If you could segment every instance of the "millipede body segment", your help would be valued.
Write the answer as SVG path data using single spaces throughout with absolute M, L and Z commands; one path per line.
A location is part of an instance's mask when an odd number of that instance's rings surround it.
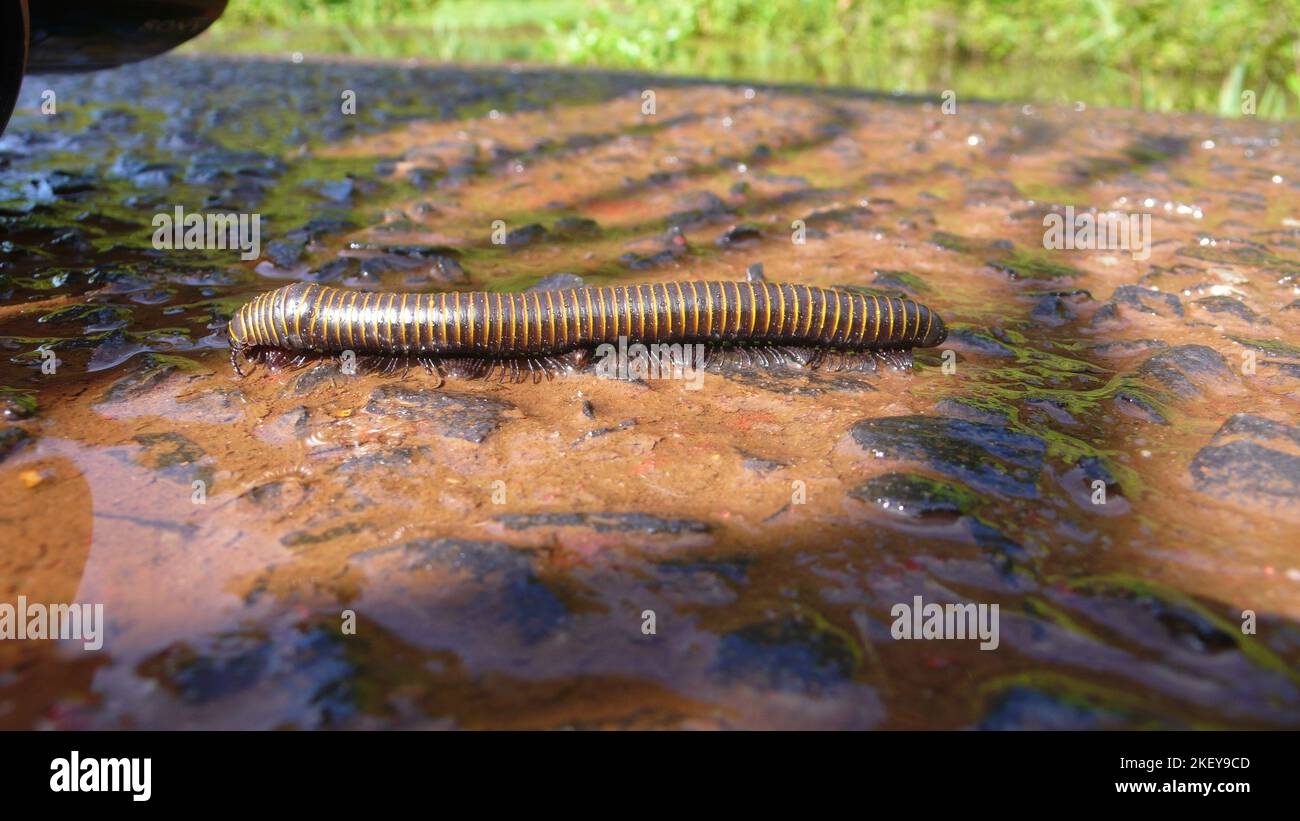
M 884 352 L 939 345 L 948 335 L 940 316 L 915 301 L 805 285 L 760 282 L 687 281 L 624 286 L 587 287 L 513 293 L 457 292 L 426 294 L 352 291 L 302 282 L 266 292 L 240 308 L 229 323 L 232 361 L 262 352 L 338 354 L 348 350 L 359 355 L 420 358 L 467 357 L 491 359 L 548 357 L 616 342 L 651 344 L 698 343 L 732 346 L 792 347 L 855 352 Z

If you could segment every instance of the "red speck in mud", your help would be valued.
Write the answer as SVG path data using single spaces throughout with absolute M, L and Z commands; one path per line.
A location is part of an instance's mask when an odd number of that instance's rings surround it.
M 632 471 L 634 474 L 638 474 L 653 470 L 655 466 L 655 460 L 652 458 L 646 460 L 640 464 Z
M 941 669 L 948 666 L 949 662 L 946 658 L 937 656 L 928 656 L 924 658 L 924 663 L 927 668 L 934 669 Z

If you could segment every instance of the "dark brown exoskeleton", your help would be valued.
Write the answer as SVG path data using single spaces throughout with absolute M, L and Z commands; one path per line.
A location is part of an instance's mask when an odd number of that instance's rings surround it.
M 284 362 L 316 354 L 353 353 L 397 362 L 414 360 L 442 374 L 444 364 L 454 362 L 462 375 L 482 375 L 497 368 L 516 378 L 536 377 L 572 366 L 563 356 L 589 351 L 605 343 L 701 343 L 714 348 L 734 348 L 814 367 L 831 355 L 839 355 L 842 364 L 855 355 L 883 355 L 942 344 L 948 333 L 940 316 L 918 302 L 813 286 L 762 282 L 708 282 L 686 281 L 627 286 L 588 287 L 518 293 L 460 292 L 429 294 L 359 292 L 300 282 L 262 294 L 240 308 L 229 324 L 232 363 L 242 376 L 240 358 Z

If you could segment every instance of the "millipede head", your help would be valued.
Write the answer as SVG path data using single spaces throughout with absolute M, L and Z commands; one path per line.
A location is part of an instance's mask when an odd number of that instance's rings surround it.
M 230 356 L 232 367 L 241 378 L 245 375 L 239 361 L 241 357 L 244 357 L 250 346 L 246 322 L 246 316 L 248 309 L 248 304 L 240 308 L 232 317 L 227 327 L 227 334 L 230 346 Z

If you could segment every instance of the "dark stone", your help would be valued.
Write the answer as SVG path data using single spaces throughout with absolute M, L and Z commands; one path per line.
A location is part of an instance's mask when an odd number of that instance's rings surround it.
M 261 680 L 267 672 L 272 654 L 271 644 L 263 637 L 252 633 L 223 635 L 209 653 L 198 653 L 186 643 L 174 644 L 141 662 L 139 672 L 144 677 L 160 680 L 164 687 L 175 692 L 182 702 L 192 705 L 204 705 L 247 690 Z
M 1030 686 L 1017 684 L 1006 689 L 995 696 L 984 717 L 974 726 L 980 730 L 1092 730 L 1126 726 L 1129 718 L 1125 714 L 1095 706 L 1073 694 L 1059 694 L 1047 692 Z
M 554 232 L 563 237 L 589 237 L 597 235 L 600 231 L 600 227 L 595 220 L 580 217 L 566 216 L 558 219 L 553 226 Z
M 287 269 L 296 265 L 301 258 L 305 248 L 305 240 L 275 240 L 267 243 L 265 256 L 273 262 L 278 268 Z
M 1098 457 L 1087 456 L 1079 459 L 1077 466 L 1082 470 L 1085 480 L 1090 482 L 1101 480 L 1109 490 L 1118 487 L 1118 482 L 1107 466 L 1104 460 Z
M 389 556 L 399 556 L 399 567 L 405 570 L 429 569 L 433 564 L 467 572 L 480 581 L 493 574 L 527 573 L 531 571 L 532 561 L 527 551 L 504 542 L 446 538 L 434 539 L 420 539 L 398 545 L 362 551 L 351 555 L 351 559 L 364 561 Z
M 469 281 L 469 277 L 457 259 L 447 255 L 435 255 L 424 258 L 425 265 L 411 271 L 405 279 L 407 285 L 420 285 L 432 283 L 443 284 L 464 284 Z
M 394 255 L 416 259 L 429 259 L 441 256 L 460 257 L 460 252 L 456 249 L 448 246 L 440 245 L 410 244 L 398 244 L 378 243 L 354 240 L 347 243 L 347 247 L 352 250 L 373 252 L 377 255 Z
M 979 490 L 992 491 L 1019 498 L 1038 498 L 1037 482 L 1046 452 L 1046 444 L 1037 437 L 1011 431 L 1003 427 L 942 417 L 900 416 L 866 420 L 853 425 L 852 436 L 860 446 L 882 458 L 914 461 L 969 484 Z
M 1083 272 L 1069 266 L 1054 263 L 1040 257 L 1021 251 L 1016 251 L 1004 257 L 987 261 L 987 265 L 996 270 L 1006 274 L 1013 280 L 1050 280 L 1082 276 Z
M 280 539 L 280 543 L 287 547 L 300 547 L 322 543 L 369 530 L 369 525 L 353 522 L 318 529 L 302 529 L 289 533 Z
M 1236 436 L 1245 436 L 1261 441 L 1275 441 L 1283 443 L 1289 442 L 1300 447 L 1300 427 L 1272 420 L 1252 414 L 1238 413 L 1229 418 L 1215 434 L 1213 438 L 1216 442 Z
M 632 270 L 642 270 L 657 267 L 672 261 L 681 254 L 670 249 L 652 254 L 641 254 L 630 252 L 619 256 L 619 263 Z
M 313 219 L 288 234 L 286 239 L 307 242 L 316 240 L 328 234 L 335 234 L 355 230 L 357 226 L 348 219 L 341 217 L 322 216 Z
M 546 237 L 548 233 L 544 226 L 535 223 L 522 226 L 508 232 L 505 238 L 505 245 L 509 247 L 521 247 L 533 244 L 540 241 Z
M 206 454 L 201 447 L 185 436 L 172 432 L 136 434 L 132 439 L 150 452 L 149 465 L 157 469 L 164 469 L 180 465 L 189 465 L 202 459 Z
M 304 278 L 313 282 L 330 284 L 352 279 L 364 275 L 362 261 L 354 257 L 339 257 L 321 266 L 319 270 L 309 274 Z
M 971 400 L 958 397 L 940 400 L 935 406 L 936 411 L 945 416 L 953 417 L 979 423 L 1005 426 L 1009 421 L 1010 416 L 1007 410 L 977 404 L 978 400 Z
M 1137 340 L 1123 340 L 1095 345 L 1090 350 L 1098 355 L 1107 356 L 1129 356 L 1148 351 L 1169 348 L 1168 344 L 1161 340 L 1151 339 L 1141 339 Z
M 400 446 L 381 450 L 368 451 L 347 458 L 338 464 L 334 471 L 342 474 L 375 469 L 410 468 L 422 460 L 430 456 L 432 452 L 427 446 Z
M 1300 499 L 1300 457 L 1284 453 L 1247 440 L 1239 440 L 1223 445 L 1211 445 L 1201 449 L 1191 463 L 1190 468 L 1196 488 L 1202 492 L 1247 497 L 1255 501 L 1264 496 L 1266 501 L 1291 500 Z
M 322 363 L 312 367 L 295 378 L 292 384 L 292 391 L 295 396 L 304 396 L 322 384 L 329 382 L 340 375 L 340 369 L 335 365 Z
M 391 416 L 400 419 L 433 423 L 439 435 L 480 444 L 504 422 L 504 413 L 516 406 L 506 401 L 488 397 L 450 393 L 444 390 L 415 390 L 394 385 L 384 385 L 373 391 L 364 411 L 371 414 Z
M 986 334 L 965 328 L 950 328 L 946 347 L 988 356 L 1015 357 L 1015 351 Z
M 673 557 L 657 563 L 656 567 L 663 572 L 691 574 L 701 572 L 710 573 L 735 583 L 746 582 L 750 568 L 755 564 L 755 558 L 748 556 L 735 556 L 714 560 L 698 560 L 682 557 Z
M 1177 294 L 1163 292 L 1137 285 L 1124 285 L 1116 288 L 1110 300 L 1110 304 L 1125 306 L 1141 312 L 1156 315 L 1181 317 L 1185 314 Z
M 732 217 L 735 213 L 719 196 L 707 191 L 699 191 L 680 195 L 676 201 L 676 211 L 667 218 L 667 223 L 672 226 L 681 227 L 689 227 L 704 223 L 718 221 Z
M 1170 424 L 1162 411 L 1149 400 L 1137 392 L 1125 390 L 1116 391 L 1115 398 L 1116 402 L 1120 403 L 1134 412 L 1134 414 L 1150 422 L 1163 425 Z
M 543 277 L 525 290 L 530 292 L 535 291 L 541 292 L 575 288 L 581 288 L 586 286 L 585 280 L 579 275 L 567 272 L 560 272 Z
M 30 418 L 36 414 L 38 405 L 34 395 L 22 392 L 0 388 L 0 420 L 13 421 Z
M 876 269 L 874 273 L 872 284 L 877 287 L 902 292 L 915 298 L 927 292 L 931 289 L 916 275 L 906 271 L 894 270 L 884 270 Z
M 747 470 L 762 474 L 788 467 L 788 463 L 773 459 L 758 456 L 741 451 L 740 455 L 744 458 L 743 467 Z
M 282 481 L 273 481 L 254 486 L 242 494 L 240 498 L 245 498 L 261 508 L 277 509 L 281 507 L 285 496 L 286 483 Z
M 1277 339 L 1251 339 L 1229 335 L 1229 339 L 1245 347 L 1273 356 L 1281 357 L 1285 359 L 1300 360 L 1300 347 L 1291 344 Z
M 1241 301 L 1227 296 L 1210 296 L 1196 301 L 1197 305 L 1209 312 L 1217 314 L 1226 313 L 1236 318 L 1252 324 L 1258 320 L 1258 315 Z
M 1191 463 L 1190 470 L 1197 489 L 1210 494 L 1242 497 L 1246 501 L 1262 501 L 1273 503 L 1300 498 L 1300 457 L 1267 445 L 1274 444 L 1287 448 L 1300 447 L 1300 427 L 1245 413 L 1231 416 L 1215 434 L 1211 444 L 1201 449 Z
M 14 426 L 8 426 L 0 429 L 0 461 L 3 461 L 33 439 L 31 435 L 22 428 Z
M 149 350 L 148 346 L 135 341 L 121 329 L 107 333 L 92 352 L 86 367 L 87 371 L 94 372 L 114 367 L 126 361 L 137 354 L 143 353 Z
M 850 496 L 875 505 L 893 514 L 913 518 L 946 514 L 955 516 L 969 512 L 979 505 L 979 496 L 958 485 L 911 473 L 892 472 L 876 476 L 848 492 Z
M 1181 397 L 1191 398 L 1201 394 L 1201 385 L 1211 379 L 1225 381 L 1231 379 L 1232 375 L 1223 356 L 1213 349 L 1203 345 L 1189 344 L 1178 346 L 1161 351 L 1148 358 L 1138 369 L 1139 374 L 1150 376 Z
M 336 203 L 346 203 L 351 200 L 355 190 L 355 182 L 350 176 L 341 179 L 322 182 L 316 185 L 316 190 L 325 198 Z
M 161 363 L 146 355 L 135 369 L 109 386 L 101 397 L 101 401 L 106 404 L 112 404 L 124 402 L 147 395 L 179 370 L 178 366 L 172 363 Z
M 801 615 L 749 625 L 723 635 L 720 640 L 714 665 L 716 670 L 727 680 L 747 680 L 772 689 L 793 692 L 812 692 L 849 680 L 860 663 L 850 640 L 842 633 L 828 629 Z
M 742 247 L 754 244 L 761 240 L 763 236 L 761 228 L 757 224 L 746 223 L 733 226 L 717 238 L 717 245 L 724 247 Z
M 810 228 L 815 226 L 823 228 L 834 225 L 852 229 L 865 229 L 871 226 L 874 212 L 866 206 L 854 205 L 850 206 L 834 207 L 814 210 L 804 217 L 805 224 Z M 811 229 L 808 235 L 813 235 Z
M 627 513 L 563 513 L 501 514 L 494 519 L 510 530 L 520 530 L 538 527 L 586 527 L 598 532 L 619 532 L 655 534 L 665 533 L 676 535 L 686 533 L 706 533 L 712 530 L 712 525 L 701 521 L 686 519 L 668 519 L 645 513 L 631 512 Z
M 1077 316 L 1068 300 L 1060 295 L 1052 294 L 1040 297 L 1031 311 L 1030 317 L 1036 322 L 1050 326 L 1056 326 L 1076 320 Z
M 1008 537 L 999 530 L 980 520 L 972 517 L 967 520 L 968 531 L 976 544 L 986 552 L 994 555 L 1003 573 L 1009 576 L 1021 569 L 1023 564 L 1029 557 L 1027 551 L 1018 543 Z

